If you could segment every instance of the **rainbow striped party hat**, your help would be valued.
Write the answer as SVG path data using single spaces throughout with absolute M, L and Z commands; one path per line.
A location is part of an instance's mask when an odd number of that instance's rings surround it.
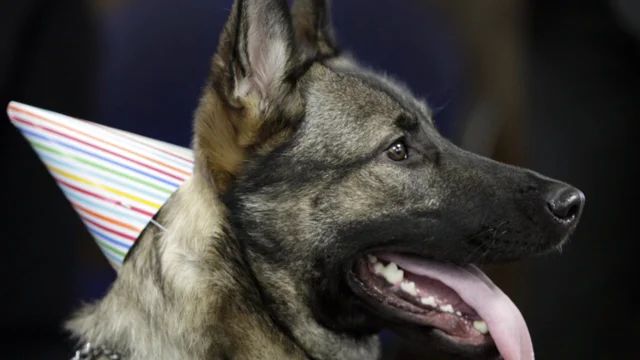
M 193 167 L 193 155 L 191 150 L 157 140 L 15 102 L 11 102 L 8 107 L 8 114 L 11 121 L 30 143 L 76 211 L 108 260 L 117 271 L 129 250 L 147 225 L 154 222 L 154 216 L 171 195 L 191 176 Z

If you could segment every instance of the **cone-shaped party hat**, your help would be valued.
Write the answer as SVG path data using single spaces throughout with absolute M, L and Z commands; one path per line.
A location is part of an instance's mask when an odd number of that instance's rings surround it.
M 11 121 L 30 143 L 82 220 L 106 257 L 116 270 L 120 267 L 128 251 L 148 224 L 154 222 L 153 217 L 174 191 L 191 176 L 193 165 L 192 150 L 131 133 L 11 101 L 8 107 L 8 114 Z

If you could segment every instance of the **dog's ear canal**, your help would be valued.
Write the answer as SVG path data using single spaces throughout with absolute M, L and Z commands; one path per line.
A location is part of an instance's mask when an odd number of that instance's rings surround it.
M 332 57 L 338 55 L 339 50 L 336 44 L 333 29 L 331 22 L 330 0 L 295 0 L 292 7 L 292 16 L 296 40 L 305 58 L 323 58 Z
M 296 66 L 299 56 L 296 50 L 290 13 L 286 0 L 236 0 L 219 42 L 218 50 L 214 58 L 213 80 L 221 95 L 232 105 L 239 107 L 246 106 L 246 101 L 259 101 L 261 106 L 267 106 L 270 101 L 278 100 L 282 93 L 288 71 Z

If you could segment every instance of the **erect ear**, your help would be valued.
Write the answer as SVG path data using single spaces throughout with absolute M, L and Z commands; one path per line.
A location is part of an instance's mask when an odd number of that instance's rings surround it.
M 236 0 L 220 38 L 217 52 L 214 57 L 209 82 L 205 88 L 195 118 L 194 149 L 196 153 L 196 171 L 211 178 L 220 192 L 224 192 L 228 185 L 240 172 L 247 159 L 255 154 L 268 152 L 288 137 L 296 120 L 302 116 L 303 106 L 296 81 L 301 57 L 297 52 L 289 10 L 286 0 Z
M 330 9 L 329 0 L 295 0 L 292 10 L 292 15 L 295 33 L 297 42 L 305 54 L 305 57 L 331 57 L 337 55 L 338 49 L 334 38 L 334 34 L 330 19 Z
M 292 25 L 288 6 L 285 0 L 236 0 L 219 42 L 218 50 L 214 58 L 213 82 L 220 87 L 221 93 L 230 104 L 241 108 L 250 96 L 253 101 L 260 101 L 259 106 L 267 106 L 269 102 L 276 100 L 286 89 L 282 88 L 290 71 L 295 68 L 299 60 L 296 50 Z

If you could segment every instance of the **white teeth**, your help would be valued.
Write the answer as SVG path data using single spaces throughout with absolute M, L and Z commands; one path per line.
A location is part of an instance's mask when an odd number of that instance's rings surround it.
M 422 297 L 420 301 L 421 301 L 422 304 L 427 305 L 432 307 L 436 307 L 436 305 L 437 305 L 434 297 L 432 296 L 428 296 L 430 297 Z
M 382 276 L 387 282 L 393 285 L 398 285 L 399 283 L 400 290 L 413 296 L 418 296 L 418 290 L 414 281 L 404 281 L 404 271 L 397 266 L 394 262 L 389 262 L 386 266 L 373 255 L 366 255 L 369 263 L 373 264 L 373 270 L 374 274 Z M 426 297 L 421 297 L 420 300 L 421 304 L 436 308 L 443 312 L 454 314 L 458 316 L 462 316 L 461 311 L 456 311 L 451 304 L 447 304 L 439 306 L 438 307 L 435 296 L 430 296 Z M 485 335 L 488 331 L 487 324 L 483 321 L 474 321 L 473 325 L 476 330 Z
M 402 281 L 400 284 L 400 286 L 401 290 L 413 296 L 417 296 L 417 291 L 415 285 L 415 283 L 411 281 Z
M 389 283 L 394 285 L 398 284 L 403 280 L 404 274 L 403 270 L 398 269 L 397 265 L 395 263 L 391 262 L 384 268 L 383 274 L 382 274 L 385 279 Z
M 380 275 L 385 278 L 388 283 L 395 285 L 399 284 L 404 278 L 404 271 L 398 268 L 396 264 L 391 261 L 386 267 L 380 262 L 376 262 L 374 265 L 374 272 L 376 275 Z
M 368 260 L 373 266 L 373 271 L 376 275 L 380 275 L 389 283 L 393 285 L 398 285 L 399 283 L 400 290 L 413 296 L 418 296 L 418 290 L 414 281 L 404 281 L 404 271 L 397 266 L 394 262 L 389 262 L 386 266 L 373 255 L 367 255 Z M 458 316 L 462 316 L 461 312 L 455 310 L 451 304 L 447 304 L 439 306 L 438 307 L 435 296 L 430 296 L 426 297 L 421 297 L 420 302 L 425 305 L 435 308 L 439 308 L 442 312 L 454 314 Z M 474 321 L 473 325 L 475 329 L 485 335 L 488 331 L 487 324 L 483 321 Z
M 441 306 L 440 305 L 440 310 L 444 312 L 451 313 L 455 312 L 452 306 L 453 305 L 448 304 L 447 305 Z
M 473 323 L 473 327 L 479 332 L 483 334 L 487 334 L 488 333 L 488 329 L 487 324 L 483 321 L 474 321 Z
M 447 304 L 440 306 L 438 306 L 436 300 L 434 296 L 430 296 L 428 297 L 422 297 L 420 300 L 423 305 L 427 305 L 432 307 L 437 308 L 441 311 L 447 313 L 455 314 L 458 316 L 462 316 L 462 313 L 460 311 L 456 311 L 451 304 Z
M 383 273 L 385 269 L 385 267 L 382 263 L 378 262 L 377 261 L 374 265 L 374 273 L 377 275 L 379 275 Z

